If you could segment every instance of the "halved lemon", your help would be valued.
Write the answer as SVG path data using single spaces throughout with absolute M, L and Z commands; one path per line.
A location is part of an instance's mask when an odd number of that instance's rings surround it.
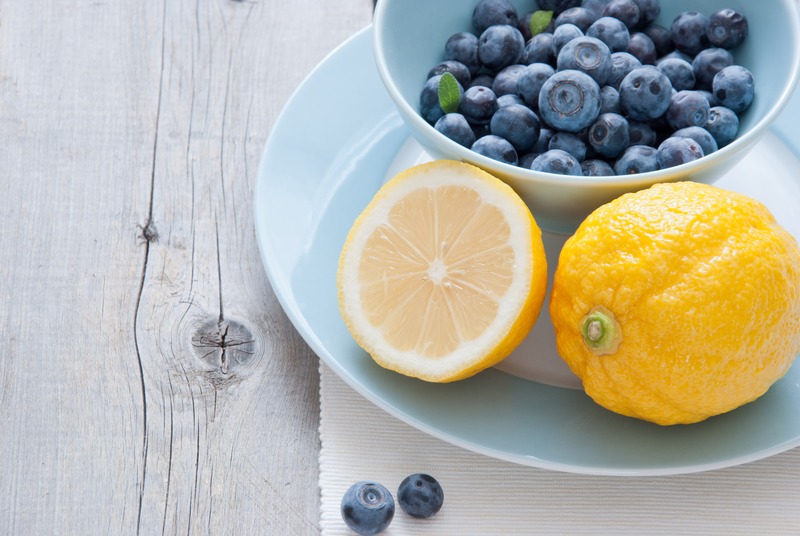
M 382 367 L 431 382 L 446 382 L 466 378 L 503 360 L 526 337 L 539 315 L 546 289 L 546 260 L 540 230 L 524 201 L 506 184 L 481 169 L 461 162 L 441 160 L 410 167 L 387 182 L 357 219 L 348 234 L 340 259 L 337 281 L 341 314 L 357 343 Z

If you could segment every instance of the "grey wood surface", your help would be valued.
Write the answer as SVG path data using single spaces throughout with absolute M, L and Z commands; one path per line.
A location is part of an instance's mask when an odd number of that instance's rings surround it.
M 0 0 L 0 449 L 0 535 L 101 534 L 318 534 L 318 362 L 282 312 L 264 273 L 255 241 L 252 199 L 259 157 L 278 114 L 299 83 L 334 47 L 371 21 L 372 0 L 83 0 L 33 1 Z

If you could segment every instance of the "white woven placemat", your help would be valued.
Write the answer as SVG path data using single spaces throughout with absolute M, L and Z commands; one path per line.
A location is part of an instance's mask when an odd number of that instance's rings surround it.
M 402 422 L 370 403 L 336 376 L 329 367 L 321 363 L 321 451 L 320 456 L 321 528 L 323 536 L 352 535 L 340 516 L 340 498 L 354 481 L 369 479 L 384 483 L 394 494 L 403 477 L 416 472 L 430 473 L 441 482 L 445 495 L 444 507 L 430 520 L 415 520 L 398 509 L 385 535 L 458 535 L 570 534 L 769 535 L 800 535 L 800 448 L 767 459 L 727 469 L 677 476 L 644 478 L 584 476 L 526 467 L 486 457 L 438 440 Z

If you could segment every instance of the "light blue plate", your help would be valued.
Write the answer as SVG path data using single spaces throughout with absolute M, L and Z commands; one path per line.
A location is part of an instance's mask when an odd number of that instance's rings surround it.
M 261 161 L 255 195 L 256 230 L 260 251 L 272 287 L 288 316 L 312 349 L 341 377 L 362 395 L 397 418 L 448 442 L 496 458 L 542 468 L 588 474 L 625 475 L 657 475 L 687 473 L 730 466 L 770 456 L 800 445 L 800 366 L 795 366 L 762 398 L 733 412 L 690 426 L 663 427 L 617 415 L 598 406 L 581 391 L 548 385 L 492 369 L 460 382 L 442 385 L 426 383 L 381 369 L 354 342 L 339 315 L 336 288 L 336 271 L 339 254 L 350 226 L 386 178 L 387 170 L 410 135 L 379 80 L 372 55 L 371 28 L 365 28 L 337 49 L 314 70 L 290 100 L 273 129 Z M 800 100 L 796 96 L 773 130 L 753 153 L 760 161 L 729 186 L 764 200 L 794 236 L 800 235 L 800 219 L 795 208 L 800 202 L 798 175 Z

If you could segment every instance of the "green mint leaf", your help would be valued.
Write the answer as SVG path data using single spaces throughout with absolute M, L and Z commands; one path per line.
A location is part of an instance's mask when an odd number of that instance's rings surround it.
M 440 106 L 445 113 L 452 113 L 458 110 L 460 103 L 460 95 L 458 83 L 455 77 L 449 72 L 444 72 L 439 82 L 438 93 Z
M 550 23 L 553 17 L 553 11 L 544 11 L 540 10 L 535 12 L 531 15 L 529 26 L 532 36 L 534 36 L 546 30 Z

